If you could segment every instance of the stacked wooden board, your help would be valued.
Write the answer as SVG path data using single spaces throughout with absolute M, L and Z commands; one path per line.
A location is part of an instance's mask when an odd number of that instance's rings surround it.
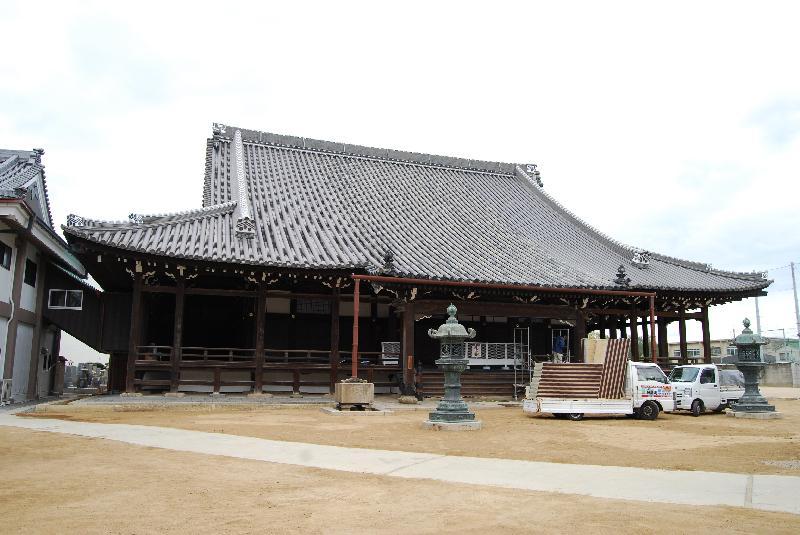
M 590 399 L 600 398 L 607 399 L 621 399 L 624 395 L 624 387 L 625 373 L 630 345 L 630 340 L 626 339 L 608 340 L 604 362 L 591 364 L 579 363 L 536 363 L 528 395 L 529 398 L 557 398 Z
M 602 379 L 599 394 L 599 398 L 610 399 L 618 399 L 624 397 L 624 382 L 630 345 L 630 339 L 613 339 L 608 341 L 607 349 L 603 367 Z
M 603 364 L 570 364 L 548 363 L 536 363 L 530 390 L 530 397 L 555 397 L 598 398 L 603 370 Z

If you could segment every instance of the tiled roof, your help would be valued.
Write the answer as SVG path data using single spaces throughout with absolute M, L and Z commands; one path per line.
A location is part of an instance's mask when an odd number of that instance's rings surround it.
M 0 149 L 0 198 L 25 198 L 25 192 L 18 190 L 41 173 L 43 190 L 48 219 L 52 220 L 46 182 L 44 172 L 44 167 L 41 162 L 41 156 L 44 151 L 40 149 L 29 151 Z
M 397 276 L 574 287 L 617 288 L 614 281 L 618 266 L 625 265 L 631 288 L 713 291 L 752 291 L 769 285 L 760 274 L 723 272 L 702 264 L 650 253 L 649 267 L 638 269 L 631 259 L 639 250 L 616 242 L 583 223 L 543 191 L 532 166 L 451 158 L 356 146 L 215 126 L 215 134 L 208 142 L 202 209 L 158 216 L 134 216 L 123 222 L 92 221 L 73 216 L 64 229 L 68 235 L 117 248 L 179 258 L 269 266 L 379 270 L 383 267 Z M 394 260 L 384 267 L 388 251 Z

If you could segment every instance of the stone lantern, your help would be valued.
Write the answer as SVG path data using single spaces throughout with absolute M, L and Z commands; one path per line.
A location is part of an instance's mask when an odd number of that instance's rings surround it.
M 761 336 L 752 332 L 749 319 L 743 320 L 744 331 L 732 341 L 737 348 L 737 361 L 735 365 L 744 374 L 745 384 L 745 393 L 733 407 L 733 412 L 728 414 L 735 416 L 755 415 L 752 417 L 769 417 L 776 414 L 774 406 L 769 404 L 759 391 L 758 381 L 760 372 L 765 364 L 762 360 L 760 354 L 760 346 L 768 343 Z
M 423 424 L 427 428 L 453 430 L 475 430 L 481 428 L 481 422 L 475 419 L 475 414 L 470 411 L 461 396 L 461 387 L 460 378 L 461 374 L 468 367 L 468 360 L 464 353 L 464 341 L 476 337 L 475 329 L 467 329 L 457 321 L 456 316 L 457 308 L 452 304 L 447 308 L 448 320 L 437 329 L 430 329 L 427 334 L 432 338 L 440 341 L 440 358 L 435 361 L 437 365 L 444 373 L 444 385 L 445 393 L 434 412 L 429 413 L 429 420 Z

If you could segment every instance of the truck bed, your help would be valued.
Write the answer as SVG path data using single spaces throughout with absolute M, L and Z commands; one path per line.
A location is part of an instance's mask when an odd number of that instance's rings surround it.
M 631 398 L 615 399 L 591 398 L 578 399 L 558 398 L 537 398 L 535 399 L 526 399 L 523 403 L 523 411 L 528 414 L 543 413 L 572 413 L 595 414 L 633 414 L 632 403 Z

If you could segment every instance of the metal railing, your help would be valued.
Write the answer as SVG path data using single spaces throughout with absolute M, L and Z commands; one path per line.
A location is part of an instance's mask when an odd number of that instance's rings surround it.
M 528 354 L 528 346 L 517 343 L 465 342 L 465 354 L 469 362 L 469 366 L 501 366 L 505 367 L 522 366 L 526 361 Z

